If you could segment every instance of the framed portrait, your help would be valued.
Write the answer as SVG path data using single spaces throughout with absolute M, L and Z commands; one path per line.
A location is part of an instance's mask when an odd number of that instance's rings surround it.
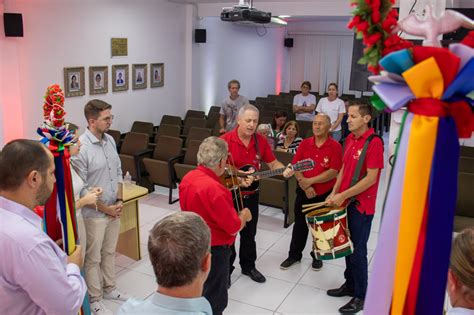
M 153 87 L 160 87 L 164 86 L 164 63 L 156 63 L 150 65 L 150 86 Z
M 104 94 L 108 92 L 108 67 L 106 66 L 95 66 L 93 67 L 89 67 L 89 89 L 90 95 L 100 94 Z
M 121 91 L 125 91 L 129 89 L 129 66 L 125 64 L 126 65 L 113 65 L 112 68 L 112 91 L 114 92 Z
M 65 96 L 70 97 L 81 96 L 85 94 L 85 67 L 69 67 L 64 69 L 64 78 Z
M 132 67 L 132 89 L 143 89 L 147 88 L 147 64 L 133 64 Z

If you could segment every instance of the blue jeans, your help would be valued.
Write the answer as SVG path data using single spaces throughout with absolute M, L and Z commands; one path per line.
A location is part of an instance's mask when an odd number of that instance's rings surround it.
M 354 252 L 350 255 L 345 257 L 346 263 L 346 269 L 344 273 L 346 284 L 349 288 L 354 290 L 354 297 L 364 299 L 367 291 L 368 273 L 367 244 L 369 238 L 373 216 L 360 213 L 356 208 L 354 201 L 347 208 L 348 224 L 352 242 L 354 246 Z
M 330 134 L 335 141 L 339 142 L 341 140 L 342 134 L 342 130 L 337 130 L 339 131 L 334 131 L 330 132 Z

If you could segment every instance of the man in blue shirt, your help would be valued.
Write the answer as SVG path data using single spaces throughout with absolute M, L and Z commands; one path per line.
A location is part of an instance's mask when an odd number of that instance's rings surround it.
M 124 303 L 119 311 L 118 315 L 135 314 L 213 314 L 209 302 L 202 295 L 203 287 L 209 273 L 211 265 L 210 242 L 210 230 L 204 221 L 198 214 L 191 212 L 179 212 L 166 217 L 156 224 L 151 231 L 148 242 L 148 249 L 150 258 L 156 277 L 158 285 L 157 291 L 145 301 L 130 299 Z

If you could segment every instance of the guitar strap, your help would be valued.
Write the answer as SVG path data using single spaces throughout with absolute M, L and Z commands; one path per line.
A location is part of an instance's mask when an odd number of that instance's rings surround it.
M 258 170 L 260 170 L 261 166 L 261 156 L 259 146 L 258 139 L 256 133 L 254 133 L 253 136 L 254 136 L 254 140 L 256 148 L 256 158 L 258 165 Z

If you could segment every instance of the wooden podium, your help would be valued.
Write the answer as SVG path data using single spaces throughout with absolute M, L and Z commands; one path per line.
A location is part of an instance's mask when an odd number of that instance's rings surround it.
M 135 260 L 140 260 L 141 258 L 140 242 L 139 205 L 139 199 L 147 195 L 148 193 L 148 189 L 134 184 L 123 184 L 123 201 L 124 205 L 122 211 L 120 231 L 116 251 Z

